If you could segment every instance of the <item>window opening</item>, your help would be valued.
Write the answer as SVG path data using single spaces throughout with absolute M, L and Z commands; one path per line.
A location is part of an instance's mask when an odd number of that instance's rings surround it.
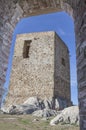
M 30 40 L 26 40 L 24 41 L 23 54 L 23 58 L 29 58 L 29 56 L 30 44 L 32 41 Z
M 65 65 L 65 60 L 66 59 L 62 58 L 62 65 L 66 66 Z
M 84 52 L 84 58 L 86 58 L 86 47 L 85 45 Z

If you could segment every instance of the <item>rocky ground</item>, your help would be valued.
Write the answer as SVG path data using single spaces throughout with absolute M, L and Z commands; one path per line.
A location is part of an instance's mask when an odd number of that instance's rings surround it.
M 21 126 L 22 126 L 22 128 L 21 130 L 36 130 L 35 128 L 35 127 L 39 128 L 37 130 L 45 130 L 49 129 L 50 130 L 52 127 L 52 130 L 73 130 L 71 129 L 78 130 L 79 128 L 79 111 L 78 106 L 64 107 L 65 106 L 63 102 L 62 100 L 62 102 L 58 100 L 56 102 L 58 103 L 55 106 L 56 109 L 53 109 L 53 104 L 51 100 L 47 100 L 42 101 L 35 97 L 32 97 L 20 105 L 9 106 L 8 108 L 2 108 L 0 116 L 0 128 L 4 128 L 1 130 L 5 130 L 5 126 L 7 125 L 7 128 L 8 126 L 9 130 L 13 130 L 15 128 L 10 128 L 15 126 L 16 128 L 15 130 L 17 130 L 17 128 L 18 127 L 20 127 L 18 130 L 20 130 Z M 24 125 L 24 129 L 23 128 Z M 64 109 L 61 109 L 62 108 Z M 5 125 L 4 124 L 5 122 Z

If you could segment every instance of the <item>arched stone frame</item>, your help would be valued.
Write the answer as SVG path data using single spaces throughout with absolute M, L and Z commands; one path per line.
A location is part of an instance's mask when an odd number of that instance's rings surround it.
M 15 26 L 20 19 L 24 17 L 41 14 L 45 14 L 47 13 L 61 11 L 63 10 L 67 12 L 71 15 L 73 16 L 74 20 L 75 27 L 76 43 L 76 49 L 77 63 L 78 89 L 79 106 L 80 110 L 80 128 L 81 130 L 85 130 L 86 128 L 86 58 L 84 55 L 84 54 L 86 47 L 86 0 L 46 0 L 15 0 L 9 1 L 11 0 L 5 1 L 7 0 L 1 0 L 0 3 L 0 87 L 2 91 L 3 87 L 3 86 L 5 82 L 6 73 L 8 61 L 8 59 L 10 51 L 12 36 L 13 31 Z M 4 93 L 1 93 L 0 99 L 2 99 L 2 94 Z

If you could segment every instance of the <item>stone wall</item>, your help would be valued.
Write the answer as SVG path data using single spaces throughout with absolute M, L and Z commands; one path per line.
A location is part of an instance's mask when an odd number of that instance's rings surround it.
M 22 16 L 23 18 L 23 12 L 19 5 L 17 4 L 13 1 L 7 0 L 9 1 L 3 0 L 5 1 L 1 0 L 0 3 L 0 90 L 1 96 L 0 98 L 2 102 L 3 90 L 2 92 L 4 85 L 4 84 L 6 80 L 6 75 L 8 64 L 8 59 L 9 57 L 11 44 L 13 31 L 15 27 L 15 26 L 20 19 Z M 0 108 L 1 106 L 1 101 L 0 103 Z
M 55 88 L 54 93 L 55 96 L 59 96 L 59 97 L 61 96 L 69 100 L 70 102 L 71 98 L 70 85 L 70 66 L 69 55 L 69 51 L 67 47 L 63 41 L 56 35 L 55 36 L 55 56 L 54 63 L 55 61 L 54 69 L 55 75 L 54 73 L 55 79 L 55 86 L 54 84 Z
M 32 96 L 36 96 L 42 99 L 48 98 L 59 97 L 70 101 L 70 77 L 69 58 L 69 54 L 68 49 L 61 39 L 59 38 L 55 32 L 39 32 L 41 33 L 23 34 L 17 36 L 17 37 L 14 54 L 12 70 L 11 78 L 10 82 L 9 95 L 8 93 L 6 104 L 9 105 L 16 104 L 24 102 L 28 98 Z M 26 44 L 28 43 L 29 48 L 26 47 Z
M 86 129 L 86 0 L 82 0 L 84 1 L 79 1 L 79 3 L 77 5 L 78 9 L 77 7 L 74 11 L 75 26 L 76 42 L 76 49 L 77 65 L 77 71 L 78 87 L 78 91 L 79 95 L 78 96 L 79 100 L 80 116 L 80 124 L 81 122 L 80 126 L 81 128 L 79 129 L 84 130 Z

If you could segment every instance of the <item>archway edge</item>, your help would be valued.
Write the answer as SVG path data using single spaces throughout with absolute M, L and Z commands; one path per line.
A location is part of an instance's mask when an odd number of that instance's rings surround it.
M 67 1 L 61 0 L 52 0 L 54 1 L 50 0 L 48 0 L 42 1 L 44 0 L 39 1 L 41 0 L 36 0 L 30 3 L 26 2 L 22 2 L 22 4 L 21 4 L 20 0 L 18 4 L 19 4 L 19 5 L 22 9 L 23 11 L 24 9 L 23 16 L 25 17 L 32 16 L 36 16 L 37 15 L 50 13 L 57 12 L 65 11 L 69 13 L 71 16 L 73 13 L 73 7 L 72 9 L 73 5 L 72 7 L 73 4 L 68 4 L 70 3 L 66 0 Z M 29 8 L 27 7 L 32 6 Z

